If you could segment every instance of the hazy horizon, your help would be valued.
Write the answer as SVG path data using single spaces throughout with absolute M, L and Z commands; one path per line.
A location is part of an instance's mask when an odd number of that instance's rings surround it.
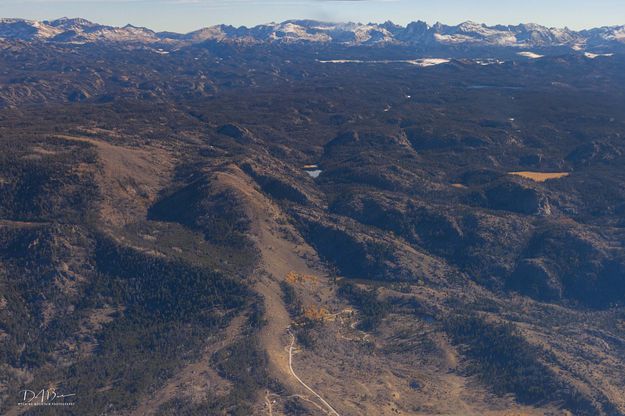
M 504 24 L 534 23 L 550 27 L 567 27 L 577 30 L 595 27 L 620 25 L 625 24 L 625 3 L 607 0 L 593 1 L 578 0 L 570 1 L 555 0 L 546 5 L 533 0 L 521 4 L 517 2 L 486 0 L 470 4 L 457 0 L 446 0 L 431 4 L 419 1 L 397 0 L 246 0 L 227 1 L 213 0 L 5 0 L 0 7 L 0 16 L 6 18 L 20 18 L 38 20 L 52 20 L 62 17 L 80 17 L 103 24 L 122 26 L 129 24 L 146 27 L 159 31 L 189 32 L 204 27 L 220 24 L 227 24 L 235 26 L 250 26 L 287 20 L 308 19 L 332 22 L 370 22 L 381 23 L 389 20 L 397 24 L 405 25 L 410 22 L 420 20 L 433 24 L 437 22 L 453 25 L 467 21 L 473 21 L 489 25 Z

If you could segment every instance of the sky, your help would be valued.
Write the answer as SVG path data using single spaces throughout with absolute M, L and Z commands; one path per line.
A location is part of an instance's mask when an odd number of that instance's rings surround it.
M 432 24 L 438 21 L 448 24 L 455 24 L 469 20 L 490 24 L 536 23 L 556 27 L 567 27 L 576 29 L 625 24 L 625 0 L 415 0 L 0 0 L 0 17 L 15 17 L 42 20 L 64 17 L 81 17 L 104 24 L 122 26 L 129 23 L 161 31 L 165 30 L 185 33 L 200 28 L 220 23 L 251 26 L 263 23 L 305 18 L 328 21 L 383 22 L 388 20 L 405 25 L 411 21 L 422 20 Z

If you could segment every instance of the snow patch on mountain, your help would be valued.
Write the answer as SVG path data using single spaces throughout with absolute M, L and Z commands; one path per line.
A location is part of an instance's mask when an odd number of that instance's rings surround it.
M 610 53 L 602 54 L 593 53 L 589 52 L 585 52 L 584 55 L 586 57 L 590 59 L 595 59 L 601 57 L 611 57 L 615 54 Z
M 542 55 L 529 51 L 521 51 L 523 52 L 518 52 L 517 55 L 531 59 L 539 59 L 544 57 L 544 55 Z
M 405 60 L 357 60 L 345 59 L 323 60 L 319 60 L 318 63 L 331 64 L 391 64 L 398 63 L 414 65 L 420 67 L 428 67 L 448 63 L 452 60 L 441 58 L 421 58 L 423 59 Z

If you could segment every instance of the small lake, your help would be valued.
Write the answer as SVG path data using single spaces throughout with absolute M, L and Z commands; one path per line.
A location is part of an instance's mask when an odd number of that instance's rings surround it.
M 317 164 L 308 164 L 310 165 L 305 165 L 303 168 L 306 173 L 311 177 L 316 179 L 317 178 L 318 178 L 323 171 Z

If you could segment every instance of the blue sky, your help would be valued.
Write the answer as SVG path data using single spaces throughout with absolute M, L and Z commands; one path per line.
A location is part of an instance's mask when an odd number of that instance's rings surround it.
M 492 24 L 511 24 L 532 22 L 552 26 L 579 29 L 607 25 L 625 24 L 625 0 L 442 0 L 205 0 L 0 0 L 0 17 L 18 17 L 45 20 L 64 16 L 82 17 L 102 23 L 116 25 L 130 23 L 155 29 L 184 32 L 219 23 L 238 25 L 251 25 L 294 18 L 307 18 L 331 21 L 381 22 L 389 20 L 402 24 L 415 20 L 424 20 L 431 24 L 437 21 L 452 24 L 470 20 Z

